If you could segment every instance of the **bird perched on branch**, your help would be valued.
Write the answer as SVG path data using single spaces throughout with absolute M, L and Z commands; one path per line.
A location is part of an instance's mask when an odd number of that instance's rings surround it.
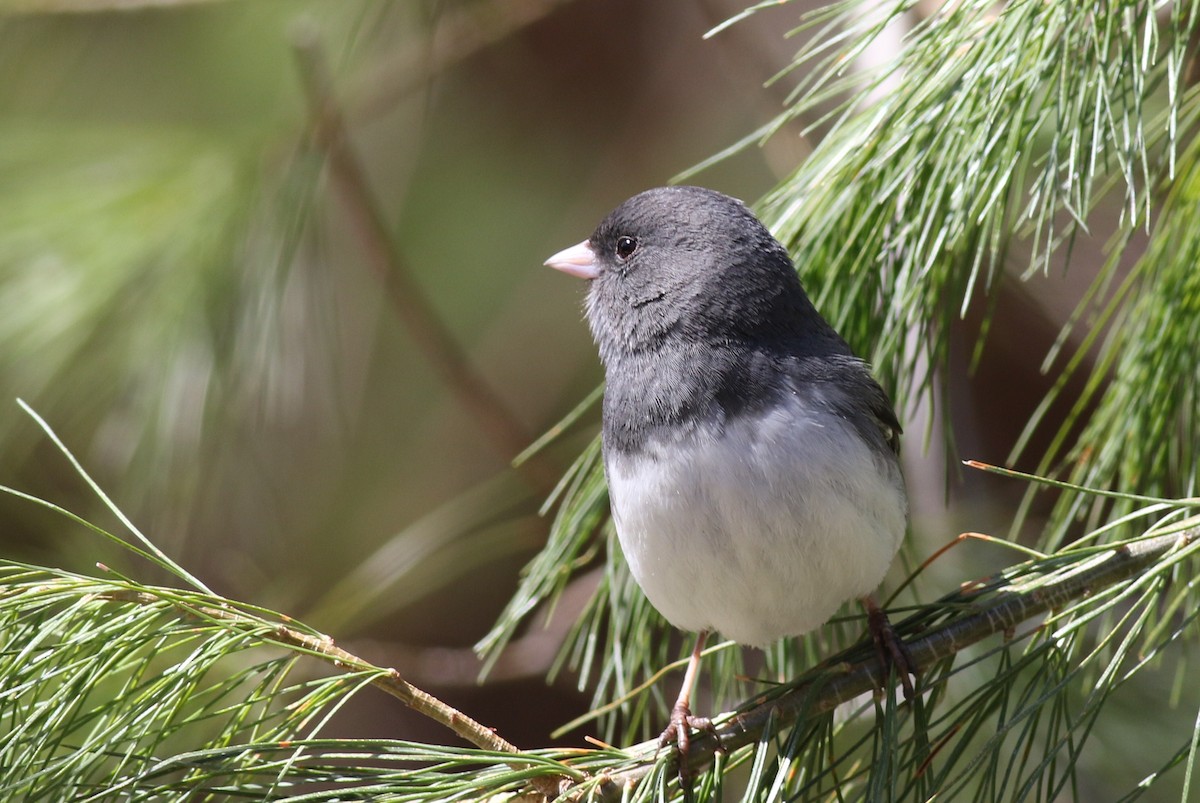
M 907 500 L 898 458 L 901 429 L 889 398 L 847 344 L 813 307 L 785 250 L 740 201 L 709 189 L 683 186 L 647 190 L 612 210 L 586 241 L 553 255 L 545 265 L 587 280 L 586 314 L 607 374 L 603 410 L 603 455 L 616 531 L 632 574 L 654 607 L 675 627 L 700 634 L 663 742 L 677 742 L 685 768 L 690 727 L 712 727 L 690 711 L 691 694 L 706 634 L 715 630 L 742 644 L 759 647 L 818 628 L 848 599 L 863 598 L 881 657 L 895 661 L 910 692 L 903 650 L 870 596 L 889 567 L 907 526 Z

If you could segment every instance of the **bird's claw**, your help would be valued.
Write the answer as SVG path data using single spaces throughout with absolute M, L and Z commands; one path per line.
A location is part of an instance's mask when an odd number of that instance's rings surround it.
M 710 734 L 713 738 L 718 752 L 726 751 L 711 719 L 693 716 L 688 706 L 681 702 L 675 705 L 670 716 L 670 723 L 659 737 L 659 749 L 674 743 L 678 752 L 678 773 L 681 785 L 690 798 L 691 784 L 694 775 L 690 767 L 689 757 L 691 746 L 691 733 L 692 729 Z
M 916 670 L 904 644 L 893 628 L 886 614 L 881 608 L 871 605 L 868 609 L 868 628 L 875 645 L 880 664 L 886 676 L 890 668 L 894 668 L 899 677 L 905 699 L 911 701 L 915 695 L 913 681 L 917 676 Z
M 660 749 L 674 742 L 679 750 L 681 762 L 690 750 L 691 740 L 690 731 L 693 729 L 710 733 L 715 737 L 717 736 L 715 728 L 710 718 L 693 716 L 688 706 L 683 704 L 676 704 L 670 716 L 670 723 L 660 736 L 659 741 Z

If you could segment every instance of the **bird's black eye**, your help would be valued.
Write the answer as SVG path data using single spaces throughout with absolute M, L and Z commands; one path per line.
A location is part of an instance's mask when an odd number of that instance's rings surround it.
M 623 236 L 617 239 L 615 252 L 618 258 L 622 260 L 628 259 L 636 250 L 638 246 L 637 240 L 631 237 Z

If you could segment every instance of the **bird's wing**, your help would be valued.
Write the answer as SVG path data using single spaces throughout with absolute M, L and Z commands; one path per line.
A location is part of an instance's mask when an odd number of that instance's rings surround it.
M 865 439 L 884 443 L 894 454 L 899 455 L 902 429 L 891 401 L 886 393 L 872 376 L 866 362 L 850 355 L 832 355 L 823 358 L 821 369 L 814 370 L 811 363 L 805 367 L 801 382 L 814 384 L 819 390 L 819 399 L 837 414 L 857 427 Z

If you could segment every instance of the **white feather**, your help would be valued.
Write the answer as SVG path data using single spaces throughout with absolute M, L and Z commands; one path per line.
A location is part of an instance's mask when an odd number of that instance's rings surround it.
M 715 630 L 743 644 L 762 647 L 782 637 L 803 634 L 821 625 L 847 600 L 871 593 L 883 579 L 906 529 L 907 503 L 899 468 L 890 458 L 874 454 L 856 431 L 836 415 L 807 406 L 796 396 L 792 401 L 764 417 L 750 415 L 734 420 L 719 434 L 690 436 L 688 441 L 653 444 L 637 456 L 612 452 L 605 461 L 618 537 L 634 576 L 650 601 L 674 626 L 688 630 Z

